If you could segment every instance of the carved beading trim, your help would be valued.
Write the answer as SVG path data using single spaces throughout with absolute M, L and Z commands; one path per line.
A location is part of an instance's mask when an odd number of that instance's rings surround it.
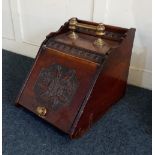
M 102 62 L 104 58 L 104 56 L 102 55 L 97 54 L 90 50 L 81 48 L 80 47 L 76 47 L 60 42 L 56 41 L 53 39 L 49 39 L 48 44 L 47 42 L 47 47 L 48 47 L 58 50 L 65 52 L 63 53 L 68 53 L 72 55 L 74 55 L 78 57 L 84 58 L 97 63 L 102 63 Z

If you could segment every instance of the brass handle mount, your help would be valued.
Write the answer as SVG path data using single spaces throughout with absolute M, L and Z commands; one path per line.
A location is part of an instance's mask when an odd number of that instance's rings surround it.
M 69 21 L 69 27 L 70 31 L 69 38 L 73 39 L 77 39 L 78 37 L 78 36 L 75 32 L 77 27 L 78 29 L 78 27 L 83 28 L 90 29 L 95 31 L 97 38 L 98 36 L 97 40 L 95 40 L 94 44 L 97 46 L 103 46 L 105 44 L 102 38 L 102 37 L 105 33 L 105 28 L 104 24 L 100 23 L 96 26 L 95 25 L 91 25 L 83 23 L 79 23 L 75 17 L 73 19 L 72 17 Z
M 39 116 L 43 118 L 46 116 L 47 110 L 44 106 L 38 106 L 36 109 L 36 111 L 38 115 Z

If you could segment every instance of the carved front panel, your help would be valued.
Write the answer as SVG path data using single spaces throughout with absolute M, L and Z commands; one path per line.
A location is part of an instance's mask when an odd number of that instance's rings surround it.
M 34 91 L 36 96 L 37 101 L 43 105 L 45 105 L 54 110 L 56 110 L 60 107 L 62 106 L 66 106 L 70 105 L 73 98 L 75 94 L 79 84 L 78 80 L 76 76 L 76 72 L 74 69 L 70 69 L 62 65 L 58 64 L 53 64 L 47 68 L 44 68 L 41 70 L 35 85 L 34 87 Z

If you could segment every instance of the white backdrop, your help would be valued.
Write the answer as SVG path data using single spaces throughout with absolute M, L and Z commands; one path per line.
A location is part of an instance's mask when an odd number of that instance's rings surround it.
M 76 17 L 81 19 L 104 23 L 128 28 L 133 27 L 137 28 L 135 39 L 131 63 L 129 76 L 128 83 L 136 85 L 142 87 L 151 89 L 152 83 L 152 38 L 151 7 L 151 0 L 89 0 L 24 0 L 3 0 L 3 16 L 2 14 L 3 19 L 2 23 L 3 28 L 2 33 L 3 37 L 2 44 L 3 48 L 26 56 L 35 57 L 36 54 L 41 43 L 49 32 L 58 30 L 61 25 L 71 17 Z

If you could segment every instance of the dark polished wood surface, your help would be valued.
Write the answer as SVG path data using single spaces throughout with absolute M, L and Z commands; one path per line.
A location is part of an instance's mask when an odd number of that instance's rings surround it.
M 102 47 L 96 47 L 93 43 L 97 38 L 93 32 L 86 29 L 77 29 L 78 38 L 74 41 L 68 37 L 69 31 L 67 21 L 57 32 L 49 34 L 43 42 L 36 57 L 35 62 L 30 72 L 28 77 L 23 86 L 16 101 L 17 105 L 21 105 L 38 115 L 37 107 L 43 107 L 47 110 L 43 112 L 46 115 L 42 118 L 63 131 L 70 135 L 71 138 L 77 138 L 83 135 L 91 126 L 95 122 L 106 112 L 108 108 L 119 100 L 124 95 L 126 87 L 131 55 L 135 31 L 133 28 L 129 29 L 105 25 L 105 34 L 102 38 L 105 43 Z M 78 21 L 87 24 L 96 25 L 98 24 L 86 21 L 78 20 Z M 59 108 L 52 108 L 57 107 Z

